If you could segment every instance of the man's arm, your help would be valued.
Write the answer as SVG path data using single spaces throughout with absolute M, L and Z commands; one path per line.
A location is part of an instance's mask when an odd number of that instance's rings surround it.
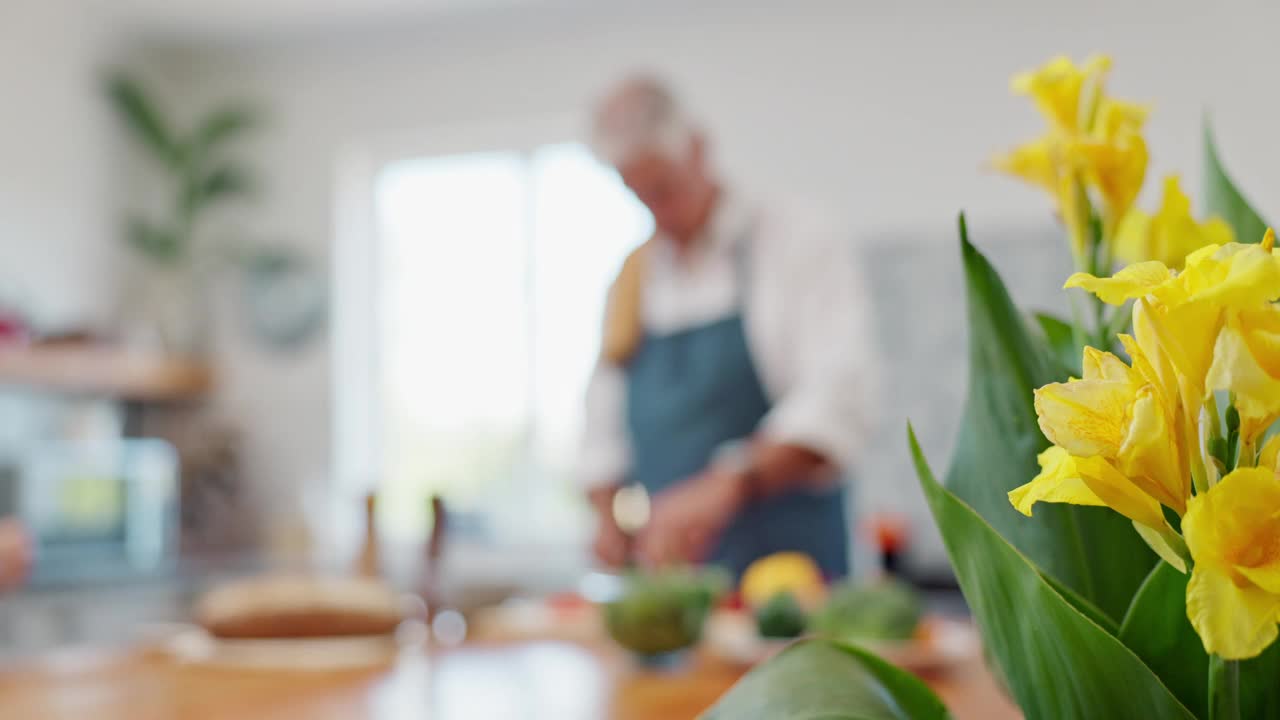
M 624 426 L 625 382 L 622 370 L 603 359 L 594 370 L 587 389 L 584 429 L 576 476 L 597 516 L 597 525 L 592 551 L 600 561 L 611 566 L 623 566 L 630 557 L 630 537 L 618 527 L 613 511 L 614 498 L 630 464 L 630 448 Z
M 774 406 L 760 425 L 753 457 L 762 490 L 766 493 L 785 486 L 829 481 L 853 466 L 858 453 L 866 446 L 873 431 L 878 379 L 877 344 L 869 289 L 865 282 L 853 244 L 841 234 L 815 226 L 812 237 L 796 243 L 786 272 L 778 274 L 774 297 L 787 297 L 789 306 L 784 338 L 761 337 L 762 351 L 771 358 L 785 351 L 785 371 Z

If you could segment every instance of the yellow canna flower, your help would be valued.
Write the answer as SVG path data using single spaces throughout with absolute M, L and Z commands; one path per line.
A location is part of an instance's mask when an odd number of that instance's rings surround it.
M 1217 338 L 1227 319 L 1232 313 L 1262 310 L 1280 294 L 1280 254 L 1271 245 L 1271 233 L 1262 245 L 1238 244 L 1210 245 L 1188 255 L 1183 272 L 1175 273 L 1159 261 L 1142 262 L 1126 267 L 1109 278 L 1100 278 L 1084 273 L 1076 273 L 1070 277 L 1064 287 L 1086 289 L 1108 304 L 1119 305 L 1130 299 L 1138 299 L 1133 311 L 1133 320 L 1137 342 L 1150 358 L 1166 358 L 1177 374 L 1187 411 L 1197 417 Z M 1170 387 L 1166 373 L 1162 385 Z
M 1080 288 L 1095 295 L 1104 302 L 1111 305 L 1122 305 L 1129 300 L 1142 297 L 1171 287 L 1176 277 L 1172 270 L 1161 262 L 1152 260 L 1129 265 L 1110 277 L 1100 278 L 1084 272 L 1077 272 L 1070 276 L 1064 285 L 1064 289 Z
M 1083 115 L 1090 110 L 1085 106 L 1091 95 L 1099 91 L 1102 82 L 1111 66 L 1111 57 L 1103 55 L 1096 55 L 1089 58 L 1078 68 L 1067 56 L 1056 56 L 1038 69 L 1015 75 L 1011 82 L 1013 92 L 1030 96 L 1054 129 L 1066 133 L 1078 132 L 1087 122 Z
M 1101 195 L 1104 206 L 1104 219 L 1113 230 L 1132 206 L 1144 183 L 1149 154 L 1141 129 L 1147 113 L 1146 109 L 1138 105 L 1104 98 L 1100 105 L 1097 118 L 1091 131 L 1073 145 L 1073 151 L 1080 157 L 1079 163 L 1089 184 Z
M 1181 190 L 1178 175 L 1171 175 L 1165 179 L 1163 201 L 1154 217 L 1138 209 L 1131 209 L 1119 225 L 1114 242 L 1117 257 L 1128 263 L 1137 263 L 1150 260 L 1159 262 L 1171 268 L 1181 269 L 1187 256 L 1193 252 L 1208 245 L 1224 245 L 1235 241 L 1234 233 L 1230 225 L 1220 218 L 1214 217 L 1198 224 L 1192 216 L 1190 198 Z
M 1280 307 L 1268 306 L 1264 309 L 1232 313 L 1217 338 L 1211 367 L 1208 372 L 1207 387 L 1212 390 L 1229 390 L 1235 393 L 1235 405 L 1241 416 L 1241 435 L 1248 443 L 1257 440 L 1280 418 Z
M 1159 505 L 1163 504 L 1182 514 L 1190 490 L 1189 480 L 1181 462 L 1182 453 L 1173 430 L 1175 413 L 1166 394 L 1149 379 L 1113 355 L 1087 347 L 1084 358 L 1084 377 L 1077 381 L 1050 384 L 1035 391 L 1035 405 L 1040 425 L 1047 438 L 1074 458 L 1076 472 L 1099 499 L 1133 520 L 1157 529 L 1165 525 Z
M 1188 301 L 1201 300 L 1217 303 L 1231 309 L 1252 309 L 1280 297 L 1280 253 L 1263 245 L 1231 243 L 1223 246 L 1209 246 L 1188 255 L 1185 269 L 1178 277 L 1178 287 Z
M 1277 624 L 1280 620 L 1280 485 L 1271 469 L 1245 468 L 1230 473 L 1206 493 L 1192 498 L 1182 522 L 1186 543 L 1195 564 L 1187 589 L 1187 614 L 1208 652 L 1230 660 L 1255 657 L 1277 639 Z
M 1038 502 L 1063 503 L 1082 505 L 1101 506 L 1105 504 L 1085 483 L 1077 470 L 1074 458 L 1063 448 L 1053 446 L 1038 455 L 1037 459 L 1042 471 L 1032 481 L 1008 493 L 1011 504 L 1020 512 L 1028 517 L 1032 516 L 1032 508 Z

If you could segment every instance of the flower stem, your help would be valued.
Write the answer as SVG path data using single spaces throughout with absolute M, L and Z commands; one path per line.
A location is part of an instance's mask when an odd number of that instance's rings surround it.
M 1210 701 L 1209 716 L 1210 720 L 1240 720 L 1239 679 L 1239 662 L 1234 660 L 1226 660 L 1216 655 L 1210 657 L 1209 674 L 1209 691 Z

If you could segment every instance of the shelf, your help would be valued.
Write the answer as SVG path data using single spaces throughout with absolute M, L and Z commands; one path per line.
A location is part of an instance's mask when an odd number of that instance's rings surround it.
M 63 346 L 0 348 L 0 386 L 40 389 L 62 394 L 98 396 L 133 401 L 165 402 L 197 399 L 212 388 L 212 371 L 200 363 L 104 345 L 69 345 Z

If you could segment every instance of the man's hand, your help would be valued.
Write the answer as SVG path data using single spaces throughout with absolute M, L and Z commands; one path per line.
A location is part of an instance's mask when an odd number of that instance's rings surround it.
M 17 519 L 7 518 L 0 521 L 0 591 L 6 591 L 14 588 L 24 582 L 30 570 L 32 562 L 32 550 L 30 538 L 25 527 Z
M 621 568 L 628 564 L 631 554 L 631 547 L 633 539 L 620 529 L 610 514 L 599 518 L 593 545 L 593 552 L 596 558 L 604 565 L 611 568 Z
M 705 559 L 722 533 L 748 499 L 744 474 L 713 467 L 653 497 L 649 522 L 640 535 L 638 545 L 638 556 L 648 567 L 700 562 Z
M 592 489 L 588 494 L 589 501 L 596 511 L 597 525 L 592 547 L 595 557 L 607 567 L 616 568 L 624 567 L 630 562 L 633 538 L 619 527 L 614 511 L 614 500 L 620 488 L 611 485 Z

